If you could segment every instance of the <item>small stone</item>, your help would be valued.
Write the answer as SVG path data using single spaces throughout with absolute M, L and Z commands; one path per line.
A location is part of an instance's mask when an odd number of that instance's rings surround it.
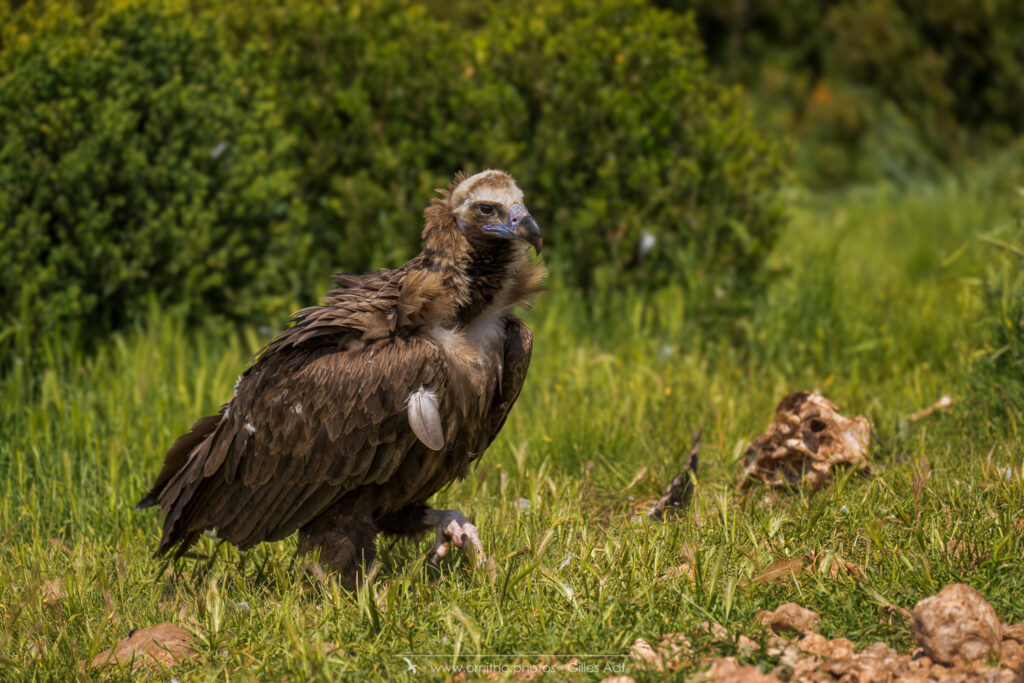
M 652 667 L 659 672 L 664 672 L 664 662 L 662 656 L 652 648 L 649 642 L 642 638 L 638 638 L 633 644 L 630 649 L 630 657 Z
M 802 632 L 814 631 L 820 623 L 820 616 L 812 610 L 804 608 L 791 602 L 779 606 L 774 612 L 770 621 L 770 626 L 778 633 L 789 631 Z
M 797 646 L 803 651 L 812 654 L 827 657 L 830 649 L 828 640 L 818 633 L 808 632 L 797 642 Z
M 1003 639 L 1011 639 L 1024 646 L 1024 623 L 1018 623 L 1012 625 L 1004 624 L 1002 635 Z
M 185 660 L 198 657 L 194 650 L 192 635 L 169 622 L 163 622 L 156 625 L 134 631 L 126 638 L 120 641 L 113 647 L 97 655 L 91 662 L 92 668 L 99 668 L 109 664 L 123 665 L 132 662 L 132 672 L 143 666 L 161 665 L 166 666 L 174 666 Z
M 748 655 L 752 654 L 760 649 L 760 645 L 752 639 L 743 635 L 739 635 L 737 643 L 737 648 L 740 655 Z
M 935 661 L 945 664 L 954 664 L 959 661 L 969 662 L 983 659 L 1000 650 L 1002 627 L 992 607 L 978 591 L 965 584 L 949 584 L 936 595 L 919 601 L 913 611 L 914 635 L 926 654 Z
M 756 666 L 740 666 L 734 657 L 725 657 L 714 660 L 711 666 L 702 678 L 715 683 L 781 683 L 778 678 L 762 673 Z

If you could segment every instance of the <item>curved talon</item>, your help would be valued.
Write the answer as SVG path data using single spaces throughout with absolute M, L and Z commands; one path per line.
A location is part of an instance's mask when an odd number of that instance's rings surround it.
M 477 567 L 483 566 L 485 559 L 483 548 L 477 528 L 457 511 L 453 510 L 444 511 L 430 511 L 439 517 L 435 526 L 435 546 L 429 561 L 434 566 L 450 553 L 452 544 L 461 549 L 467 554 Z

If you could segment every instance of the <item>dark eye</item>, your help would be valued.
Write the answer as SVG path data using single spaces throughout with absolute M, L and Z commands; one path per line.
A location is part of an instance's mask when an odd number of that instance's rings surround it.
M 480 213 L 486 216 L 491 216 L 494 212 L 494 208 L 492 205 L 484 203 L 477 206 Z

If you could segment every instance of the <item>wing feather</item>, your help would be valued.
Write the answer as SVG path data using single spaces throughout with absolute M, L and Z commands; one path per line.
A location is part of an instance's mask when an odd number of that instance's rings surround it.
M 219 536 L 246 548 L 270 537 L 283 537 L 305 524 L 341 495 L 363 484 L 382 481 L 393 475 L 416 442 L 406 418 L 406 399 L 412 390 L 426 385 L 443 397 L 450 373 L 444 353 L 429 340 L 412 338 L 395 345 L 384 339 L 351 351 L 326 343 L 311 349 L 280 345 L 263 353 L 242 380 L 212 434 L 191 453 L 190 460 L 160 495 L 161 508 L 167 511 L 160 553 L 202 528 L 217 528 Z
M 491 404 L 487 419 L 487 431 L 488 437 L 484 447 L 489 446 L 503 426 L 522 389 L 531 358 L 533 338 L 531 330 L 524 321 L 515 316 L 509 316 L 506 323 L 501 366 L 501 379 L 498 392 Z

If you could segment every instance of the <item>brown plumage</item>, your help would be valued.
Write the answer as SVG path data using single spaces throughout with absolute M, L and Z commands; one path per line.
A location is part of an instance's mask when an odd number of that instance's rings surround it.
M 213 416 L 201 418 L 171 446 L 153 488 L 136 507 L 160 506 L 164 531 L 156 554 L 183 553 L 206 529 L 244 549 L 300 531 L 304 548 L 321 548 L 321 559 L 351 578 L 373 557 L 376 533 L 411 534 L 432 526 L 438 529 L 434 560 L 449 551 L 449 540 L 471 552 L 481 550 L 475 528 L 455 511 L 430 510 L 425 503 L 432 494 L 463 474 L 496 437 L 522 387 L 531 355 L 532 335 L 526 324 L 510 312 L 514 306 L 526 304 L 539 287 L 545 271 L 528 257 L 527 242 L 540 251 L 540 230 L 522 205 L 522 193 L 510 177 L 499 171 L 486 171 L 467 178 L 461 174 L 426 210 L 423 252 L 400 268 L 361 275 L 340 274 L 323 304 L 297 311 L 292 326 L 273 339 L 238 380 L 233 397 Z

